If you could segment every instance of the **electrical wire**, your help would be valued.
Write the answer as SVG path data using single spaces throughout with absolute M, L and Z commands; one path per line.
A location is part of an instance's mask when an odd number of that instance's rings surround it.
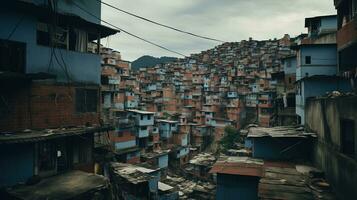
M 22 22 L 25 17 L 25 15 L 22 15 L 20 19 L 16 24 L 12 30 L 7 38 L 7 40 L 11 39 L 12 35 L 15 33 L 19 26 Z
M 88 14 L 104 23 L 117 29 L 122 32 L 127 34 L 133 37 L 143 41 L 152 45 L 170 52 L 184 57 L 188 57 L 187 56 L 183 54 L 165 47 L 161 45 L 155 43 L 141 37 L 131 33 L 111 23 L 101 19 L 101 18 L 88 11 L 77 4 L 78 3 L 72 2 L 73 4 L 81 10 Z
M 224 43 L 224 41 L 217 39 L 211 38 L 206 36 L 202 36 L 197 34 L 182 30 L 174 27 L 157 22 L 154 21 L 149 19 L 135 14 L 124 10 L 117 7 L 108 3 L 104 2 L 100 0 L 95 0 L 105 5 L 114 9 L 132 16 L 140 19 L 154 24 L 160 26 L 176 31 L 182 33 L 186 34 L 203 39 L 204 39 L 217 42 Z

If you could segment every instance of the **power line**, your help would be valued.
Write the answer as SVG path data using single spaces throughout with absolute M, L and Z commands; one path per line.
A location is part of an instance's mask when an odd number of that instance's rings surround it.
M 160 26 L 173 30 L 179 32 L 186 34 L 203 39 L 209 40 L 217 42 L 223 43 L 225 42 L 221 40 L 208 37 L 199 35 L 197 34 L 182 30 L 179 29 L 174 27 L 157 22 L 154 21 L 138 15 L 132 13 L 124 10 L 112 5 L 107 3 L 100 0 L 95 0 L 105 5 L 114 9 L 132 16 L 140 19 L 154 24 Z
M 7 38 L 8 41 L 16 31 L 18 28 L 20 24 L 21 24 L 25 17 L 25 15 L 22 15 L 21 17 L 14 27 L 11 31 Z
M 183 54 L 173 50 L 171 50 L 163 46 L 150 41 L 141 37 L 131 33 L 117 26 L 106 21 L 101 19 L 101 18 L 86 10 L 77 4 L 78 3 L 72 2 L 73 4 L 81 10 L 85 12 L 95 18 L 106 24 L 107 24 L 131 36 L 148 43 L 157 47 L 165 50 L 178 55 L 182 56 L 187 57 L 187 56 Z

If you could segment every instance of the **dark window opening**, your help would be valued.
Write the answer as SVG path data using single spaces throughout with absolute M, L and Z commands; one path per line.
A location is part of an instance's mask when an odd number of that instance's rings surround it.
M 118 132 L 118 136 L 117 134 L 118 137 L 123 137 L 123 132 Z
M 355 145 L 354 126 L 354 122 L 355 121 L 351 120 L 342 119 L 341 121 L 340 119 L 340 123 L 341 141 L 341 145 L 342 153 L 343 153 L 349 156 L 354 157 L 355 153 Z
M 140 116 L 141 120 L 144 120 L 144 115 L 142 115 Z
M 311 56 L 305 56 L 305 64 L 311 64 Z
M 79 112 L 83 113 L 88 112 L 97 112 L 98 96 L 98 91 L 94 89 L 76 89 L 76 111 Z
M 26 51 L 26 44 L 24 43 L 17 42 L 6 40 L 0 40 L 0 71 L 11 72 L 24 73 L 25 71 Z
M 88 44 L 91 39 L 96 38 L 96 36 L 87 33 L 86 31 L 74 28 L 71 28 L 63 26 L 57 26 L 55 27 L 49 24 L 40 22 L 37 25 L 37 44 L 47 46 L 81 52 L 88 52 Z

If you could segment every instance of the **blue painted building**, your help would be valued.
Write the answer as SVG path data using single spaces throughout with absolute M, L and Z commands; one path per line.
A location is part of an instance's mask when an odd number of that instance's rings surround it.
M 217 176 L 217 188 L 216 199 L 219 200 L 237 200 L 235 199 L 244 200 L 258 200 L 258 186 L 260 178 L 259 177 L 251 176 L 245 176 L 226 174 L 222 174 L 218 173 Z
M 249 133 L 247 137 L 247 141 L 251 144 L 252 154 L 253 158 L 268 160 L 281 160 L 304 159 L 308 159 L 312 150 L 312 145 L 313 139 L 310 134 L 304 132 L 293 127 L 287 126 L 279 126 L 270 128 L 257 127 L 253 127 L 249 129 Z
M 2 28 L 0 30 L 0 46 L 5 47 L 1 44 L 10 44 L 7 51 L 12 51 L 11 48 L 18 48 L 22 53 L 17 54 L 17 59 L 2 61 L 2 63 L 10 63 L 16 66 L 11 69 L 1 66 L 0 72 L 2 70 L 20 73 L 37 73 L 41 72 L 55 74 L 57 77 L 57 81 L 66 82 L 69 80 L 77 82 L 85 82 L 89 83 L 100 84 L 100 68 L 101 58 L 99 54 L 88 53 L 87 49 L 88 43 L 116 33 L 118 31 L 100 25 L 101 8 L 100 3 L 95 0 L 89 0 L 85 2 L 77 0 L 74 3 L 89 12 L 100 18 L 95 18 L 77 7 L 70 1 L 56 1 L 56 12 L 52 10 L 46 1 L 38 0 L 31 0 L 27 1 L 19 0 L 3 2 L 0 14 L 0 23 Z M 54 30 L 53 18 L 50 17 L 51 12 L 57 13 L 57 17 L 58 22 Z M 50 34 L 56 34 L 57 38 L 50 39 Z M 16 29 L 13 28 L 17 25 Z
M 237 199 L 242 200 L 258 200 L 258 187 L 260 179 L 263 175 L 263 167 L 264 163 L 263 160 L 246 157 L 223 157 L 219 158 L 217 162 L 213 166 L 210 172 L 216 177 L 217 186 L 216 193 L 216 200 L 233 200 Z
M 178 121 L 162 120 L 157 120 L 158 126 L 159 128 L 160 138 L 167 139 L 171 138 L 173 135 L 173 133 L 178 131 L 178 126 L 179 122 Z
M 65 1 L 19 0 L 4 0 L 0 9 L 0 82 L 2 86 L 7 82 L 7 87 L 0 87 L 0 91 L 4 98 L 13 98 L 9 102 L 16 112 L 9 112 L 5 117 L 0 119 L 0 131 L 6 130 L 7 134 L 0 133 L 0 169 L 4 174 L 0 178 L 0 187 L 13 185 L 20 182 L 25 182 L 33 176 L 47 177 L 69 170 L 78 169 L 89 172 L 94 172 L 93 150 L 94 146 L 94 133 L 108 131 L 101 128 L 83 128 L 84 124 L 92 125 L 98 113 L 98 92 L 100 81 L 101 58 L 99 54 L 89 52 L 88 47 L 96 41 L 99 47 L 100 39 L 114 34 L 119 31 L 100 25 L 101 8 L 100 2 L 93 0 L 83 1 L 79 0 Z M 23 107 L 28 104 L 32 117 L 29 123 L 20 116 L 28 116 L 27 108 Z M 60 89 L 66 83 L 66 97 L 61 94 Z M 37 99 L 41 99 L 41 107 L 31 103 Z M 70 126 L 81 126 L 81 128 L 61 128 Z M 76 120 L 81 117 L 89 117 L 88 120 Z M 3 123 L 5 119 L 10 119 L 11 123 Z M 15 102 L 16 99 L 24 99 L 21 103 Z M 92 105 L 83 103 L 92 100 Z M 7 127 L 3 126 L 14 123 L 15 125 Z M 62 112 L 64 110 L 68 111 L 65 116 Z M 18 130 L 33 129 L 25 132 Z M 38 81 L 38 79 L 47 79 L 47 81 Z M 66 98 L 71 98 L 71 101 L 67 102 Z M 97 19 L 86 12 L 92 13 Z M 6 75 L 11 75 L 9 80 Z M 35 96 L 34 91 L 38 92 Z
M 292 49 L 297 50 L 297 62 L 296 77 L 297 83 L 296 106 L 296 113 L 298 116 L 298 122 L 305 125 L 305 102 L 308 97 L 319 96 L 324 95 L 328 92 L 336 91 L 345 92 L 351 90 L 347 85 L 347 81 L 334 77 L 337 73 L 337 47 L 336 42 L 337 20 L 336 15 L 331 15 L 327 16 L 320 16 L 305 19 L 305 27 L 308 28 L 308 36 L 300 41 L 300 43 Z

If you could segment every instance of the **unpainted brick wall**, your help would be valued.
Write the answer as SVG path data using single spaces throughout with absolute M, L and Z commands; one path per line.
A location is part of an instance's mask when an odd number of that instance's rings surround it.
M 25 129 L 38 129 L 55 128 L 73 126 L 79 126 L 89 124 L 99 124 L 100 113 L 99 112 L 100 105 L 99 92 L 99 86 L 86 86 L 85 88 L 92 89 L 98 89 L 98 101 L 97 112 L 89 113 L 77 113 L 75 109 L 75 88 L 84 88 L 83 86 L 75 86 L 35 83 L 24 88 L 1 94 L 2 98 L 2 101 L 5 101 L 6 110 L 5 114 L 0 115 L 0 131 L 21 131 Z

